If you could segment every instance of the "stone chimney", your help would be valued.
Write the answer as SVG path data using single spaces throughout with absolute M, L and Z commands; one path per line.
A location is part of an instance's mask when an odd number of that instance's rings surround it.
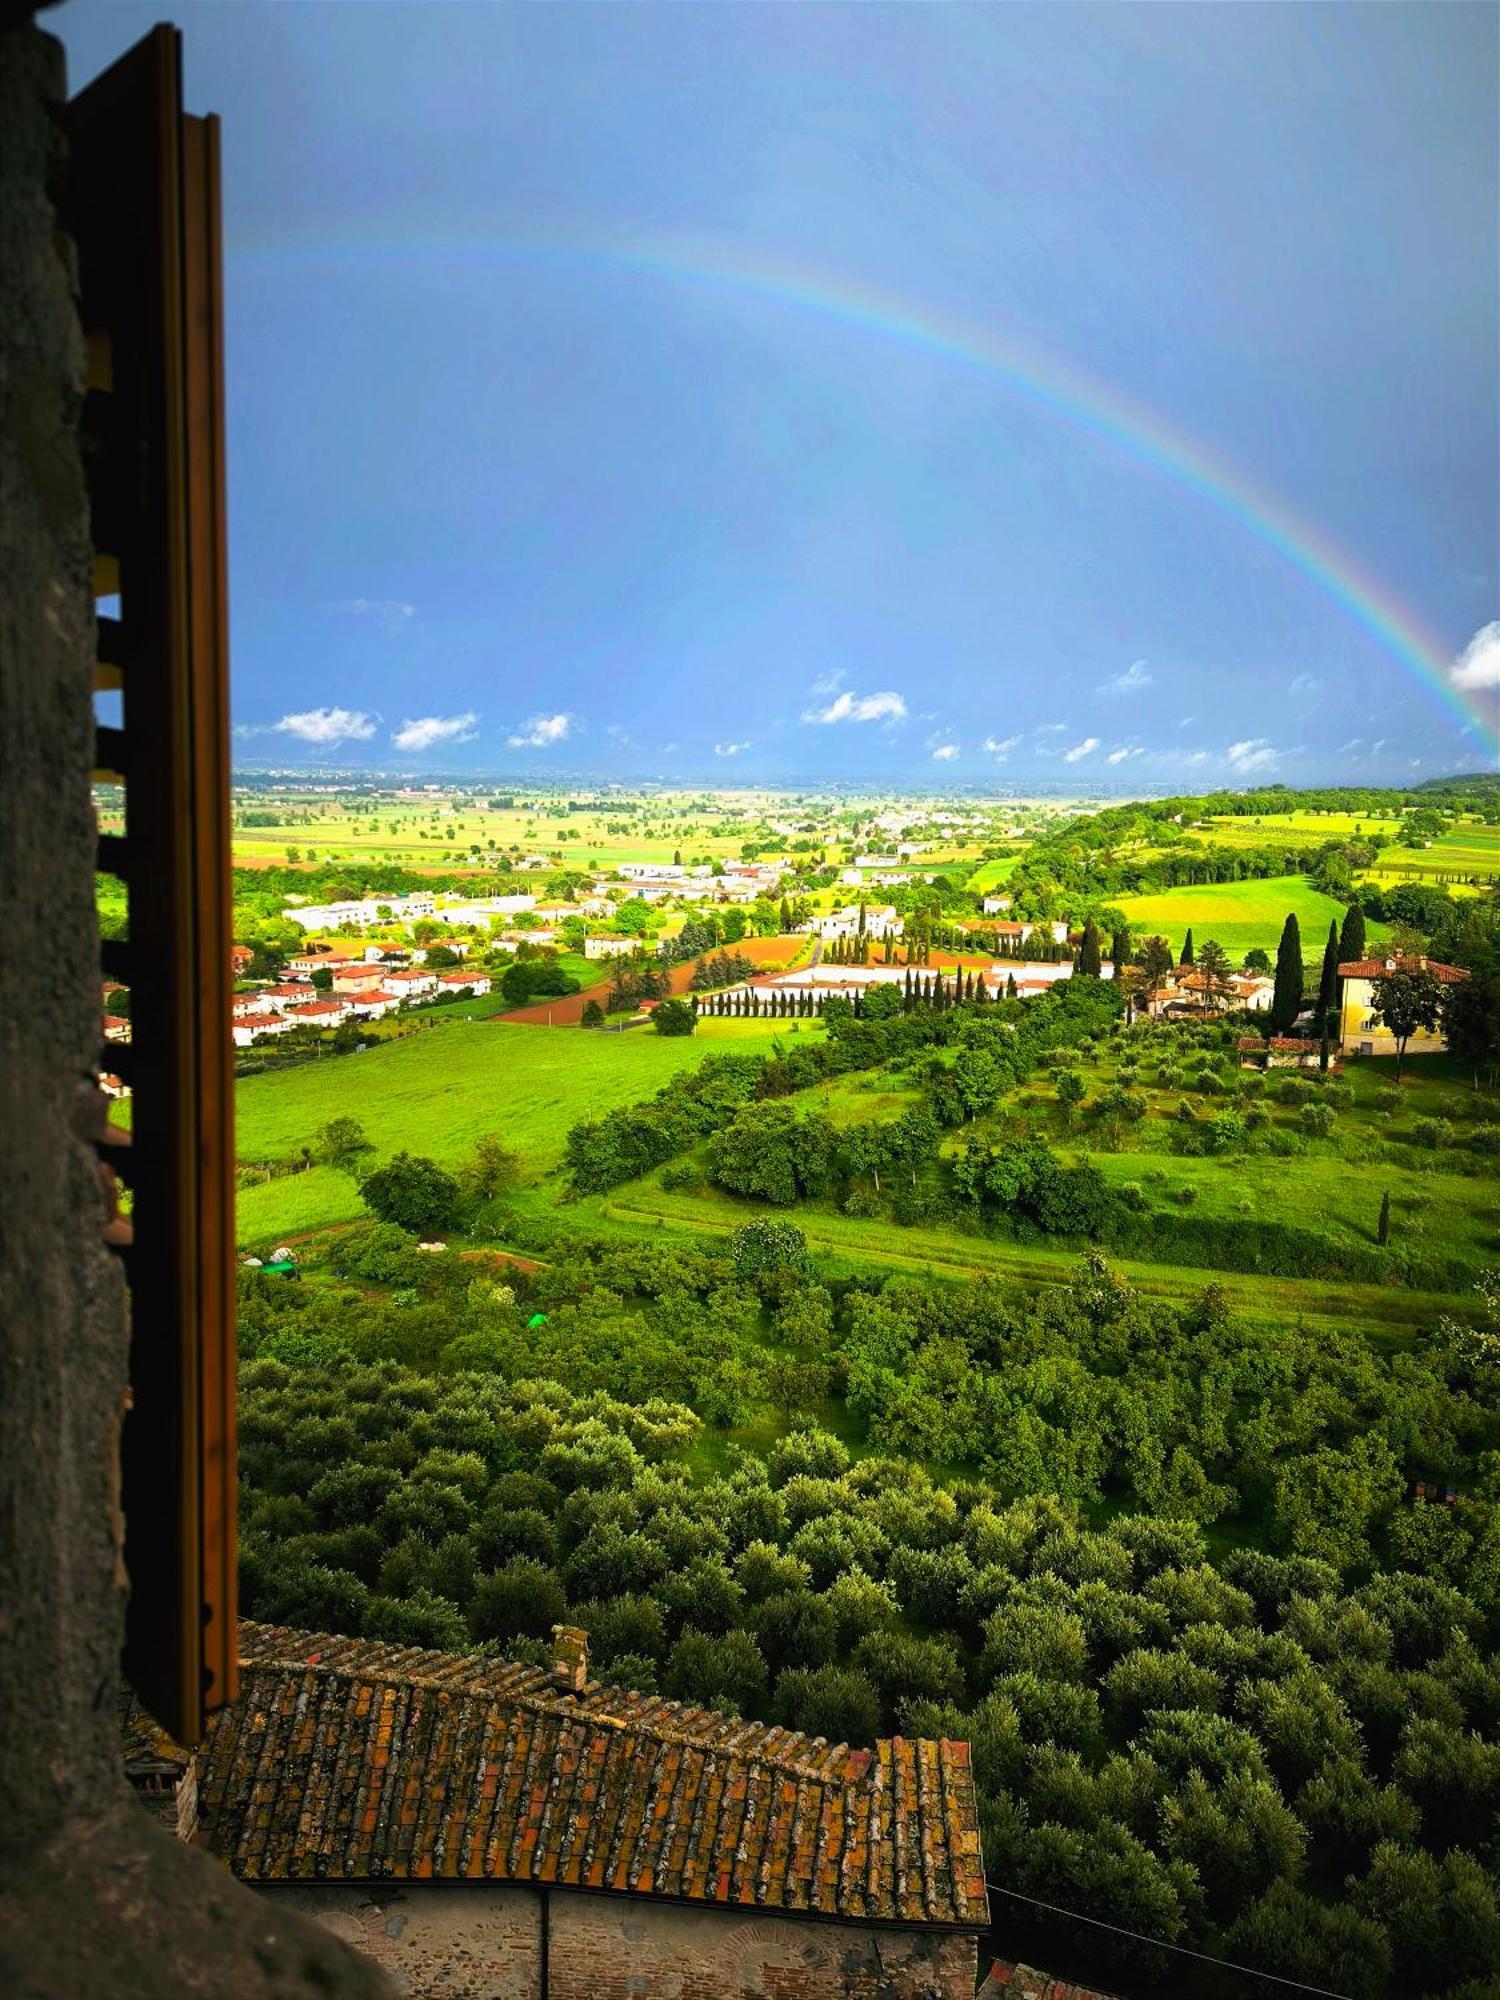
M 589 1681 L 588 1633 L 581 1628 L 558 1624 L 553 1627 L 553 1656 L 550 1673 L 553 1684 L 561 1690 L 581 1694 Z

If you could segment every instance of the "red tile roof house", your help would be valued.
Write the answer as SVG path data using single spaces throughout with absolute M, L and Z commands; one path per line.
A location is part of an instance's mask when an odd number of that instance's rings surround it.
M 344 995 L 343 1003 L 346 1014 L 360 1018 L 377 1019 L 404 1006 L 409 998 L 408 994 L 378 987 Z
M 491 989 L 491 980 L 487 974 L 479 972 L 468 973 L 455 970 L 440 973 L 438 977 L 438 991 L 450 993 L 465 990 L 477 996 L 487 995 Z
M 366 993 L 382 986 L 385 975 L 381 965 L 356 962 L 334 970 L 332 982 L 332 991 L 342 993 Z
M 133 1702 L 126 1710 L 126 1769 L 154 1812 L 217 1855 L 242 1880 L 317 1917 L 392 1973 L 404 1991 L 582 2000 L 738 2000 L 875 2000 L 974 2000 L 980 1938 L 990 1925 L 968 1744 L 896 1738 L 859 1750 L 591 1681 L 585 1632 L 557 1627 L 550 1669 L 247 1624 L 241 1627 L 241 1692 L 192 1757 L 172 1745 Z
M 309 1026 L 319 1028 L 336 1027 L 351 1010 L 346 1004 L 331 1000 L 320 1000 L 307 1003 L 287 1006 L 282 1016 L 297 1026 Z
M 438 987 L 439 974 L 420 968 L 389 970 L 383 975 L 385 989 L 398 991 L 408 998 L 433 991 Z

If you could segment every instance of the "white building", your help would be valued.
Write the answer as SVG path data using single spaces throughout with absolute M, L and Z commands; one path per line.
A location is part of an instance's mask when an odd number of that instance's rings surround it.
M 439 982 L 439 973 L 418 968 L 386 972 L 383 983 L 386 989 L 397 993 L 408 1000 L 419 998 L 436 990 Z
M 231 1036 L 235 1047 L 250 1047 L 260 1035 L 280 1035 L 291 1031 L 296 1024 L 285 1015 L 249 1017 L 231 1021 Z
M 624 935 L 605 933 L 586 937 L 584 941 L 584 957 L 588 960 L 604 960 L 630 955 L 638 951 L 656 952 L 660 948 L 655 941 Z
M 861 935 L 860 907 L 852 904 L 814 919 L 807 927 L 826 941 L 851 938 Z M 868 906 L 864 910 L 863 935 L 873 939 L 902 936 L 905 925 L 892 905 Z
M 359 928 L 385 921 L 403 923 L 434 914 L 436 899 L 432 893 L 418 892 L 408 896 L 370 897 L 325 905 L 289 904 L 285 913 L 304 930 L 334 930 L 346 924 Z M 389 911 L 389 917 L 381 917 L 381 911 Z

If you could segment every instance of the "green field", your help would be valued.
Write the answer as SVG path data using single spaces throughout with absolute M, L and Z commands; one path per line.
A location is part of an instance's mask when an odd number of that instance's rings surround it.
M 291 1161 L 336 1116 L 359 1120 L 379 1157 L 405 1149 L 457 1166 L 484 1133 L 497 1133 L 524 1155 L 530 1172 L 545 1174 L 560 1161 L 566 1132 L 579 1119 L 640 1100 L 712 1051 L 742 1043 L 768 1045 L 780 1034 L 822 1035 L 822 1024 L 730 1019 L 704 1021 L 693 1037 L 670 1038 L 643 1029 L 621 1034 L 464 1020 L 355 1055 L 323 1059 L 240 1081 L 236 1096 L 236 1155 L 244 1164 Z M 315 1168 L 240 1188 L 237 1230 L 241 1242 L 253 1243 L 357 1217 L 363 1208 L 352 1178 L 329 1167 Z
M 1333 840 L 1381 834 L 1392 838 L 1400 825 L 1398 818 L 1337 812 L 1295 811 L 1258 817 L 1238 815 L 1217 815 L 1207 822 L 1208 831 L 1203 837 L 1220 846 L 1267 846 L 1280 840 L 1301 845 L 1312 840 Z
M 992 859 L 981 864 L 968 878 L 966 886 L 972 894 L 982 895 L 1002 887 L 1025 852 L 1024 847 L 1018 845 L 1014 853 Z
M 1165 935 L 1174 949 L 1181 949 L 1185 931 L 1191 927 L 1197 946 L 1210 937 L 1217 939 L 1236 962 L 1251 948 L 1259 946 L 1274 955 L 1286 916 L 1295 912 L 1301 929 L 1305 961 L 1317 966 L 1331 921 L 1341 922 L 1346 906 L 1312 888 L 1301 875 L 1233 883 L 1183 887 L 1117 899 L 1137 940 L 1155 932 Z M 1372 941 L 1384 936 L 1383 926 L 1372 923 L 1366 928 Z

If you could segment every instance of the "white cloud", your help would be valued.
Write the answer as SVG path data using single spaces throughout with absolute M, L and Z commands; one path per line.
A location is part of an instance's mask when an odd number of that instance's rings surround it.
M 1091 736 L 1083 739 L 1064 753 L 1064 762 L 1071 764 L 1081 761 L 1098 749 L 1100 741 L 1097 737 Z
M 1279 755 L 1268 739 L 1260 738 L 1243 740 L 1230 745 L 1225 753 L 1231 769 L 1241 776 L 1274 769 Z
M 936 761 L 951 761 L 959 756 L 959 745 L 950 742 L 938 746 L 931 751 L 931 760 Z
M 1020 735 L 1013 735 L 999 740 L 993 736 L 987 736 L 983 745 L 984 752 L 1002 761 L 1021 740 Z
M 1039 726 L 1034 733 L 1038 736 L 1066 732 L 1069 725 L 1065 722 L 1053 722 L 1048 724 Z
M 1154 677 L 1147 671 L 1147 663 L 1143 658 L 1132 662 L 1128 668 L 1101 683 L 1098 691 L 1105 694 L 1118 695 L 1130 694 L 1153 684 Z
M 325 707 L 285 715 L 271 726 L 274 731 L 292 735 L 312 745 L 328 746 L 350 740 L 367 740 L 374 735 L 378 718 L 365 712 L 338 707 Z
M 565 712 L 551 715 L 536 715 L 521 723 L 506 739 L 511 747 L 547 748 L 565 740 L 573 730 L 575 718 Z
M 1315 676 L 1308 674 L 1297 674 L 1288 685 L 1287 692 L 1290 697 L 1303 697 L 1316 693 L 1321 687 L 1321 681 Z
M 356 616 L 369 619 L 386 632 L 393 633 L 403 630 L 416 615 L 416 607 L 412 604 L 395 600 L 370 600 L 366 598 L 358 598 L 344 603 L 337 608 Z
M 1144 754 L 1143 748 L 1139 746 L 1121 746 L 1109 752 L 1105 761 L 1111 765 L 1119 765 Z
M 1449 678 L 1455 688 L 1467 692 L 1500 688 L 1500 619 L 1489 623 L 1476 632 L 1449 668 Z
M 720 742 L 714 745 L 714 754 L 720 757 L 731 758 L 737 756 L 752 747 L 751 740 Z
M 472 741 L 478 719 L 475 712 L 469 711 L 450 717 L 427 717 L 403 720 L 399 728 L 392 732 L 391 742 L 397 750 L 412 752 L 425 750 L 438 743 Z
M 908 712 L 905 698 L 898 692 L 887 689 L 864 697 L 847 690 L 837 694 L 825 707 L 805 710 L 801 719 L 805 722 L 828 724 L 850 721 L 860 723 L 876 721 L 896 722 L 905 718 Z
M 1209 753 L 1205 750 L 1200 748 L 1186 754 L 1182 762 L 1191 767 L 1200 766 L 1209 760 Z

